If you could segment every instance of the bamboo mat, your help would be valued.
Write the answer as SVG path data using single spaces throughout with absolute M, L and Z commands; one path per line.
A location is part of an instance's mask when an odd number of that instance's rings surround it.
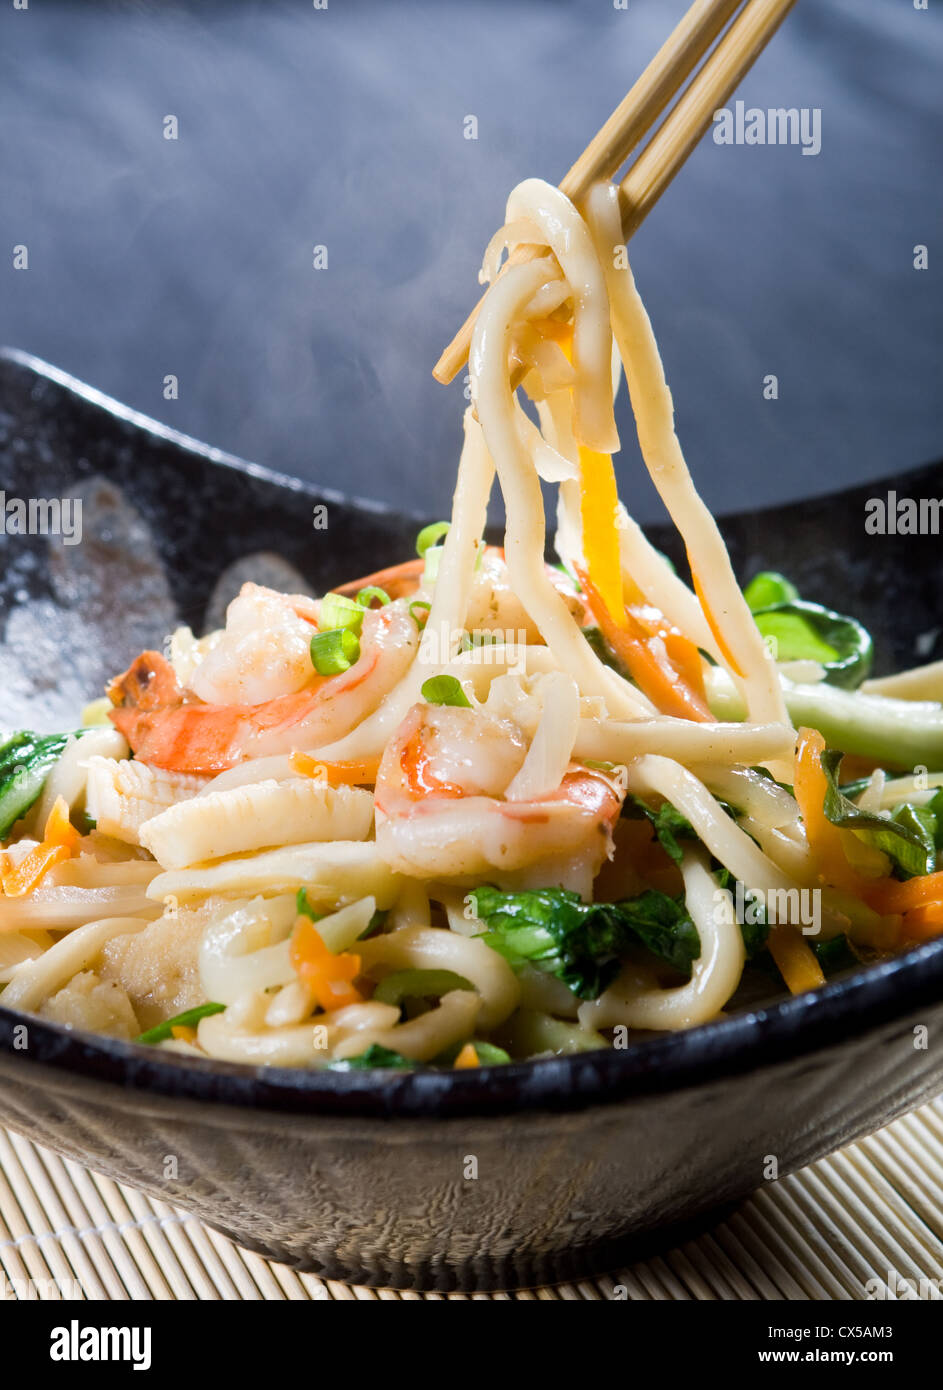
M 865 1300 L 872 1280 L 891 1281 L 896 1298 L 941 1300 L 943 1287 L 943 1102 L 941 1098 L 874 1135 L 756 1193 L 731 1216 L 695 1240 L 601 1279 L 509 1294 L 419 1294 L 352 1287 L 294 1271 L 239 1248 L 192 1217 L 0 1129 L 0 1298 L 85 1298 L 95 1300 L 433 1300 L 450 1299 L 553 1300 Z

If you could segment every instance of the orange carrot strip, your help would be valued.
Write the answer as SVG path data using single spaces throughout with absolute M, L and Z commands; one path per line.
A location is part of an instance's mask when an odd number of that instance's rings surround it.
M 44 843 L 61 845 L 73 852 L 77 848 L 80 838 L 79 832 L 70 823 L 68 806 L 63 797 L 58 796 L 46 820 L 43 838 Z
M 674 663 L 661 661 L 654 648 L 661 637 L 647 626 L 629 609 L 624 609 L 625 625 L 621 628 L 615 625 L 588 574 L 578 568 L 577 573 L 591 612 L 606 640 L 622 661 L 640 688 L 664 714 L 704 722 L 713 722 L 713 716 L 703 697 L 685 679 Z
M 48 871 L 56 864 L 71 857 L 77 848 L 81 837 L 70 821 L 67 803 L 60 795 L 56 800 L 46 820 L 43 840 L 15 863 L 8 853 L 4 853 L 0 865 L 0 879 L 5 895 L 13 897 L 24 896 L 33 891 Z
M 302 981 L 308 986 L 321 1008 L 331 1010 L 363 1001 L 363 997 L 352 983 L 361 971 L 361 956 L 351 952 L 332 953 L 324 942 L 310 918 L 301 914 L 296 921 L 291 943 L 290 954 L 291 964 Z
M 865 894 L 868 904 L 881 914 L 908 913 L 918 908 L 938 903 L 943 899 L 943 870 L 904 881 L 889 879 L 868 886 Z
M 478 1067 L 480 1064 L 477 1052 L 472 1042 L 468 1042 L 462 1048 L 456 1057 L 452 1067 L 455 1069 L 469 1069 Z
M 171 1034 L 174 1039 L 191 1043 L 195 1043 L 197 1038 L 197 1030 L 191 1027 L 184 1025 L 173 1025 L 171 1028 Z
M 0 872 L 4 894 L 10 897 L 22 897 L 33 891 L 48 871 L 55 865 L 69 858 L 71 853 L 65 845 L 40 843 L 14 864 L 8 854 L 4 854 L 2 868 Z
M 902 918 L 901 937 L 910 941 L 926 941 L 943 934 L 943 900 L 921 905 L 906 912 Z
M 300 751 L 294 751 L 290 757 L 290 766 L 297 775 L 315 778 L 323 778 L 333 787 L 344 785 L 371 785 L 375 784 L 379 768 L 379 758 L 326 763 L 319 761 L 315 757 Z
M 825 978 L 820 963 L 809 945 L 797 928 L 787 925 L 776 925 L 771 932 L 768 941 L 769 950 L 791 993 L 798 994 L 823 985 Z
M 828 820 L 823 809 L 828 786 L 820 758 L 826 747 L 824 737 L 817 731 L 802 727 L 799 731 L 795 765 L 794 793 L 800 809 L 809 846 L 819 874 L 826 882 L 862 898 L 875 886 L 857 874 L 848 861 L 843 844 L 843 831 Z
M 725 640 L 723 633 L 714 616 L 699 582 L 697 575 L 692 566 L 691 571 L 693 586 L 708 625 L 717 643 L 719 650 L 732 671 L 742 679 L 744 675 Z

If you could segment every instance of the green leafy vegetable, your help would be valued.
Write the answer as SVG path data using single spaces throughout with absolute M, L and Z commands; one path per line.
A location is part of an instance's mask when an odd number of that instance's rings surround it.
M 375 1001 L 400 1007 L 403 1000 L 409 998 L 419 999 L 438 998 L 453 990 L 473 990 L 474 986 L 464 977 L 447 969 L 423 969 L 415 968 L 394 972 L 387 976 L 377 985 L 373 997 Z
M 747 958 L 752 960 L 766 949 L 770 928 L 762 895 L 748 889 L 743 889 L 743 909 L 738 922 Z M 729 870 L 722 865 L 714 874 L 720 888 L 736 893 L 736 884 Z
M 840 933 L 834 937 L 815 943 L 813 949 L 826 976 L 859 965 L 859 958 L 854 952 L 846 935 Z
M 202 1019 L 222 1012 L 226 1007 L 223 1003 L 209 1002 L 183 1012 L 176 1016 L 159 1024 L 139 1035 L 135 1041 L 144 1044 L 155 1044 L 171 1039 L 173 1027 L 193 1027 Z
M 752 613 L 776 604 L 791 602 L 799 597 L 798 591 L 790 581 L 778 572 L 770 571 L 762 571 L 755 576 L 745 588 L 744 596 Z
M 426 680 L 421 687 L 421 694 L 428 703 L 438 705 L 470 708 L 471 704 L 457 678 L 450 675 L 437 675 Z
M 388 910 L 381 909 L 377 909 L 372 915 L 370 920 L 364 930 L 357 939 L 359 940 L 366 940 L 384 924 L 388 915 Z
M 676 864 L 680 864 L 682 857 L 682 849 L 678 842 L 681 839 L 697 839 L 696 833 L 688 820 L 670 802 L 664 802 L 657 810 L 653 810 L 641 798 L 631 795 L 626 795 L 621 814 L 630 819 L 648 818 L 654 829 L 656 837 L 664 850 Z
M 376 1069 L 410 1069 L 416 1066 L 414 1062 L 395 1051 L 376 1043 L 370 1045 L 364 1053 L 351 1058 L 333 1061 L 328 1064 L 329 1069 L 340 1071 Z
M 319 631 L 311 639 L 310 649 L 312 664 L 319 675 L 328 676 L 343 673 L 360 658 L 360 645 L 357 635 L 349 628 L 336 628 L 326 631 Z
M 690 975 L 691 962 L 700 955 L 699 935 L 682 902 L 654 890 L 620 903 L 584 904 L 575 892 L 554 888 L 507 894 L 485 884 L 474 891 L 475 913 L 489 927 L 482 939 L 517 968 L 528 964 L 563 981 L 579 998 L 594 999 L 602 993 L 618 971 L 620 959 L 630 948 L 641 945 L 684 975 Z
M 16 822 L 23 817 L 39 797 L 50 769 L 61 757 L 72 737 L 80 737 L 89 730 L 84 729 L 69 733 L 61 733 L 42 736 L 24 730 L 13 734 L 0 748 L 0 840 L 4 840 Z
M 905 876 L 919 876 L 934 872 L 940 827 L 938 816 L 943 806 L 943 799 L 936 795 L 928 807 L 916 807 L 907 802 L 897 806 L 889 816 L 862 810 L 843 793 L 838 783 L 838 770 L 843 754 L 838 750 L 827 750 L 821 757 L 828 786 L 824 803 L 824 812 L 828 820 L 834 825 L 857 832 L 866 843 L 886 853 Z
M 813 660 L 823 665 L 827 683 L 846 689 L 855 689 L 870 673 L 873 654 L 873 644 L 870 635 L 857 621 L 814 603 L 794 599 L 787 602 L 780 602 L 754 611 L 754 620 L 762 635 L 775 641 L 775 657 L 779 661 Z

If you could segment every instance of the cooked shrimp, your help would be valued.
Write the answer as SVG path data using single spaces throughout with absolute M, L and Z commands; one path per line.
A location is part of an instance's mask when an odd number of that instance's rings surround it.
M 407 670 L 418 646 L 418 629 L 405 604 L 393 604 L 364 614 L 360 658 L 344 673 L 328 677 L 311 676 L 302 688 L 260 703 L 210 704 L 195 699 L 181 688 L 169 663 L 157 652 L 145 652 L 108 690 L 115 708 L 110 713 L 111 720 L 125 736 L 137 758 L 159 768 L 197 773 L 218 773 L 248 759 L 300 750 L 312 750 L 338 739 L 374 711 Z
M 481 563 L 474 573 L 464 627 L 470 632 L 490 632 L 513 633 L 515 639 L 530 643 L 542 643 L 540 632 L 510 585 L 503 548 L 488 545 L 482 553 Z M 352 597 L 362 588 L 375 585 L 384 589 L 392 598 L 412 596 L 422 591 L 428 598 L 430 590 L 423 584 L 425 562 L 418 558 L 339 586 L 337 592 Z M 547 566 L 548 572 L 554 584 L 563 595 L 576 618 L 582 622 L 584 617 L 584 605 L 573 583 L 557 567 Z
M 498 547 L 488 547 L 473 581 L 465 622 L 468 631 L 493 631 L 522 633 L 525 643 L 542 643 L 543 639 L 536 625 L 511 587 L 503 550 Z M 547 571 L 554 585 L 563 596 L 575 617 L 582 622 L 584 611 L 582 601 L 574 586 L 561 571 L 552 566 L 547 566 Z
M 194 668 L 189 687 L 200 700 L 208 704 L 257 705 L 296 692 L 309 683 L 314 674 L 310 656 L 310 640 L 317 623 L 318 604 L 306 596 L 281 594 L 253 583 L 246 583 L 227 609 L 225 631 Z
M 526 740 L 515 723 L 473 709 L 415 705 L 387 747 L 381 762 L 376 789 L 377 846 L 382 857 L 399 873 L 424 878 L 480 880 L 485 875 L 510 883 L 507 876 L 525 870 L 534 886 L 561 882 L 585 892 L 612 848 L 611 832 L 621 807 L 622 795 L 605 775 L 571 763 L 560 785 L 551 793 L 530 801 L 507 801 L 503 795 L 526 757 Z

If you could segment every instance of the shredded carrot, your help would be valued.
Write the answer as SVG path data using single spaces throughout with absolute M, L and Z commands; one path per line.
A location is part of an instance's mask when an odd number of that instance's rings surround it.
M 309 917 L 299 914 L 292 934 L 290 953 L 291 964 L 299 977 L 308 987 L 320 1006 L 326 1010 L 338 1009 L 354 1003 L 363 1002 L 363 995 L 351 984 L 361 971 L 361 956 L 350 952 L 333 953 L 328 948 Z
M 902 918 L 901 933 L 902 938 L 913 942 L 929 940 L 943 934 L 943 899 L 913 908 L 906 912 Z
M 45 875 L 53 866 L 69 858 L 69 851 L 64 845 L 48 845 L 41 843 L 22 857 L 14 864 L 8 855 L 4 854 L 2 872 L 2 883 L 4 894 L 10 897 L 25 896 L 34 890 Z
M 828 785 L 821 758 L 826 746 L 824 737 L 817 731 L 802 727 L 799 731 L 795 766 L 794 793 L 799 806 L 808 843 L 819 874 L 826 882 L 861 898 L 874 886 L 852 869 L 845 852 L 842 830 L 827 819 L 824 806 Z
M 80 835 L 70 823 L 67 803 L 59 796 L 47 818 L 42 842 L 14 862 L 9 854 L 4 851 L 0 865 L 0 880 L 5 895 L 12 897 L 26 896 L 36 888 L 46 874 L 53 866 L 70 858 L 78 847 Z
M 881 914 L 903 913 L 908 915 L 914 910 L 940 903 L 943 899 L 943 870 L 903 881 L 888 878 L 879 883 L 868 885 L 865 894 L 868 904 Z
M 577 567 L 577 574 L 591 612 L 606 640 L 622 661 L 640 688 L 664 714 L 704 722 L 712 722 L 713 716 L 704 697 L 699 655 L 689 642 L 690 652 L 682 644 L 687 642 L 680 633 L 672 629 L 664 617 L 652 622 L 648 615 L 657 610 L 645 609 L 643 618 L 637 610 L 624 608 L 624 625 L 620 628 L 613 622 L 589 574 Z M 666 635 L 672 637 L 672 648 L 665 639 Z
M 176 1040 L 183 1041 L 191 1044 L 196 1042 L 197 1036 L 197 1030 L 191 1027 L 184 1025 L 173 1025 L 170 1030 L 172 1037 Z
M 474 1043 L 468 1042 L 462 1048 L 456 1057 L 453 1065 L 454 1069 L 469 1069 L 478 1067 L 480 1065 L 478 1055 L 473 1044 Z
M 717 643 L 719 650 L 732 671 L 739 677 L 744 678 L 745 673 L 741 670 L 729 647 L 708 603 L 692 564 L 691 571 L 693 586 L 708 625 Z
M 580 445 L 579 450 L 580 474 L 580 510 L 582 530 L 582 545 L 586 568 L 595 590 L 617 628 L 626 627 L 618 528 L 618 490 L 611 457 Z
M 776 925 L 770 933 L 768 944 L 770 952 L 791 993 L 798 994 L 823 985 L 825 980 L 821 965 L 808 943 L 796 927 L 787 925 Z
M 379 759 L 375 758 L 329 763 L 319 761 L 310 755 L 300 751 L 293 751 L 290 757 L 290 766 L 296 775 L 325 780 L 332 787 L 343 785 L 371 785 L 375 784 L 379 768 Z
M 43 838 L 43 842 L 65 846 L 71 853 L 77 848 L 80 838 L 79 832 L 73 827 L 69 818 L 69 809 L 63 797 L 58 796 L 46 820 Z

